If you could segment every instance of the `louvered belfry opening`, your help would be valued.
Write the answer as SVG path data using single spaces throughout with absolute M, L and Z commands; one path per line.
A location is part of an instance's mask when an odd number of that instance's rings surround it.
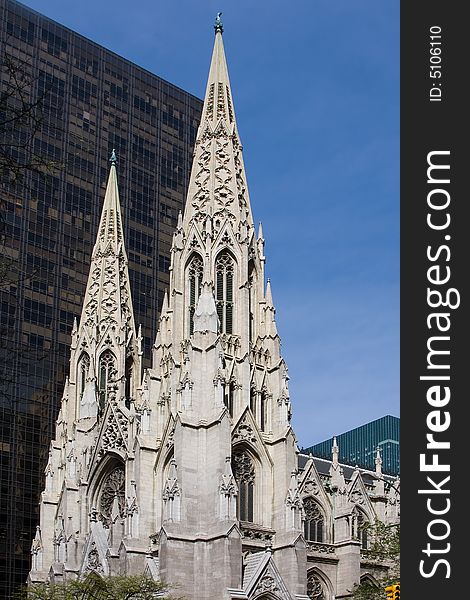
M 221 333 L 227 333 L 229 334 L 233 332 L 233 309 L 234 305 L 233 298 L 234 276 L 234 260 L 228 252 L 224 252 L 218 256 L 216 263 L 216 300 L 217 312 L 219 320 Z

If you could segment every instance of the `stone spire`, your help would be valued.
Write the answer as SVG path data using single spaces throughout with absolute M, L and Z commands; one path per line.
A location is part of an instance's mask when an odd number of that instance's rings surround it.
M 209 215 L 213 216 L 213 226 L 217 231 L 217 221 L 221 224 L 228 216 L 234 229 L 240 228 L 243 232 L 242 238 L 247 236 L 246 229 L 253 226 L 253 222 L 250 205 L 242 156 L 242 148 L 237 129 L 227 66 L 222 36 L 223 29 L 219 13 L 215 26 L 215 40 L 207 84 L 201 121 L 196 139 L 194 160 L 190 180 L 184 219 L 184 227 L 195 218 L 201 222 Z
M 124 245 L 124 239 L 116 171 L 116 156 L 113 149 L 111 165 L 99 226 L 97 239 L 92 254 L 90 270 L 80 323 L 80 327 L 92 328 L 97 325 L 101 333 L 110 327 L 125 329 L 127 335 L 136 333 L 134 322 L 126 252 Z

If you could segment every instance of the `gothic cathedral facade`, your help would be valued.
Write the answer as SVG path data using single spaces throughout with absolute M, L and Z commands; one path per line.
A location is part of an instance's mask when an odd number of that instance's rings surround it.
M 387 566 L 367 559 L 367 538 L 359 524 L 377 519 L 391 523 L 399 520 L 399 487 L 382 476 L 379 452 L 375 474 L 339 465 L 337 444 L 333 445 L 331 462 L 300 455 L 292 428 L 287 366 L 281 355 L 270 282 L 265 283 L 264 239 L 261 227 L 255 232 L 222 37 L 222 24 L 217 20 L 214 47 L 184 214 L 180 214 L 171 250 L 170 287 L 164 299 L 150 367 L 142 374 L 141 336 L 134 322 L 114 153 L 80 321 L 72 330 L 70 367 L 45 474 L 45 487 L 40 500 L 40 522 L 32 547 L 32 566 L 28 581 L 63 581 L 81 577 L 92 571 L 102 575 L 143 573 L 177 586 L 177 593 L 188 600 L 330 600 L 349 597 L 354 584 L 366 577 L 373 581 L 383 576 Z

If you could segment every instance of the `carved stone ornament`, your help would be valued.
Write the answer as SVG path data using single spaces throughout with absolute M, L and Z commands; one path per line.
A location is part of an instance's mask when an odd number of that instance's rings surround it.
M 173 500 L 176 496 L 180 496 L 180 490 L 178 482 L 176 464 L 176 462 L 173 458 L 170 462 L 170 466 L 168 476 L 164 488 L 162 497 L 164 501 Z
M 245 450 L 234 452 L 232 459 L 232 468 L 234 476 L 237 482 L 251 484 L 255 482 L 255 468 L 251 457 Z
M 268 571 L 261 579 L 256 588 L 256 593 L 270 592 L 274 593 L 279 591 L 279 588 L 273 576 Z
M 111 392 L 110 395 L 111 410 L 109 412 L 108 422 L 102 437 L 101 443 L 101 447 L 98 453 L 98 457 L 102 458 L 108 450 L 117 450 L 123 452 L 125 452 L 127 448 L 126 442 L 128 434 L 128 421 L 119 408 L 115 408 L 112 404 Z
M 93 541 L 90 546 L 87 557 L 86 571 L 94 571 L 98 573 L 103 573 L 104 570 L 95 542 Z
M 245 441 L 253 443 L 257 443 L 257 438 L 254 430 L 252 426 L 245 415 L 241 421 L 237 426 L 232 434 L 232 438 L 234 443 L 241 441 Z
M 359 504 L 363 504 L 364 502 L 364 498 L 363 494 L 360 490 L 356 489 L 351 494 L 350 498 L 353 503 Z
M 232 474 L 227 474 L 223 473 L 221 477 L 221 482 L 219 487 L 219 491 L 221 495 L 228 496 L 237 496 L 238 491 L 237 485 L 234 478 Z
M 334 554 L 335 552 L 334 546 L 326 544 L 315 542 L 309 543 L 311 542 L 307 542 L 307 552 L 311 552 L 325 554 Z
M 311 479 L 308 479 L 304 484 L 303 489 L 304 493 L 306 494 L 313 495 L 311 494 L 316 495 L 319 493 L 320 489 L 318 484 L 315 480 Z

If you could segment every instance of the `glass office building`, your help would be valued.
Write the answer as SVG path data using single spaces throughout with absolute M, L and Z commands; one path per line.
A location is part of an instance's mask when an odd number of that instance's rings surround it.
M 79 318 L 109 167 L 109 157 L 114 147 L 118 156 L 118 177 L 136 323 L 142 325 L 144 356 L 148 359 L 156 331 L 158 312 L 169 280 L 170 244 L 178 213 L 182 209 L 191 166 L 193 146 L 203 103 L 197 98 L 55 22 L 12 0 L 0 0 L 0 40 L 2 57 L 19 66 L 29 82 L 23 90 L 29 100 L 45 97 L 41 103 L 42 121 L 29 151 L 52 161 L 60 167 L 45 178 L 28 170 L 19 185 L 3 179 L 0 190 L 2 271 L 0 285 L 0 477 L 0 598 L 9 598 L 15 586 L 24 582 L 30 567 L 30 547 L 38 521 L 38 502 L 49 445 L 68 368 L 68 350 L 74 317 Z M 1 85 L 8 86 L 8 75 L 3 67 Z
M 376 449 L 380 446 L 382 461 L 382 471 L 386 474 L 398 476 L 400 471 L 400 441 L 399 432 L 400 418 L 388 415 L 342 434 L 335 436 L 339 447 L 339 459 L 342 463 L 367 469 L 374 470 L 375 466 Z M 333 438 L 327 440 L 302 450 L 303 454 L 312 454 L 320 458 L 331 459 L 332 454 Z

